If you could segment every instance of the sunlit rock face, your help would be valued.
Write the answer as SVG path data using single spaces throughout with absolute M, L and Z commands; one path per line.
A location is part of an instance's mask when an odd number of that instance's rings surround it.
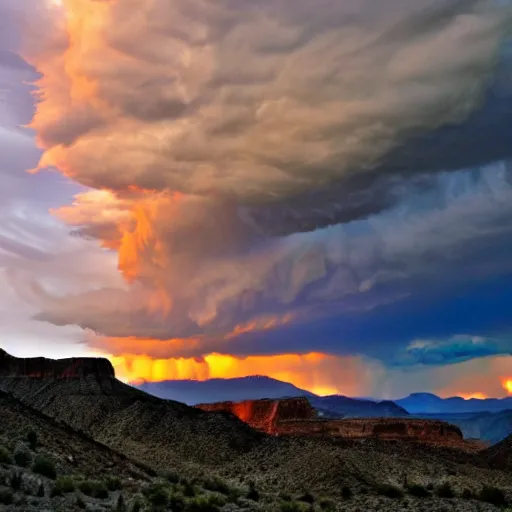
M 99 358 L 73 358 L 57 360 L 49 359 L 41 357 L 35 358 L 15 358 L 0 348 L 0 377 L 26 377 L 40 379 L 46 378 L 59 379 L 64 379 L 81 378 L 90 376 L 94 376 L 98 378 L 112 378 L 116 376 L 112 365 L 107 359 Z
M 224 411 L 233 414 L 256 429 L 275 435 L 323 436 L 355 440 L 376 439 L 386 441 L 404 441 L 441 446 L 466 447 L 461 430 L 456 426 L 440 421 L 399 418 L 333 419 L 320 419 L 306 397 L 270 400 L 249 400 L 237 403 L 231 402 L 225 402 L 213 404 L 201 404 L 196 407 L 212 412 Z M 467 448 L 472 449 L 468 444 Z

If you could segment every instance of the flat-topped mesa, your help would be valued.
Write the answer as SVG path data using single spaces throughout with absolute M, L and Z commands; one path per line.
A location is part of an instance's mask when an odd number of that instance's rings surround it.
M 60 379 L 65 379 L 82 378 L 92 375 L 98 378 L 112 378 L 116 376 L 111 362 L 104 358 L 72 358 L 56 360 L 41 357 L 35 358 L 17 358 L 0 349 L 0 377 L 27 377 L 39 379 L 45 378 Z
M 469 449 L 459 428 L 443 421 L 402 418 L 323 419 L 318 417 L 315 410 L 306 398 L 289 398 L 291 399 L 259 400 L 249 400 L 237 403 L 227 402 L 197 405 L 203 410 L 213 412 L 225 411 L 233 414 L 256 429 L 275 435 L 319 436 L 357 440 L 372 439 L 391 441 L 408 441 L 434 445 Z

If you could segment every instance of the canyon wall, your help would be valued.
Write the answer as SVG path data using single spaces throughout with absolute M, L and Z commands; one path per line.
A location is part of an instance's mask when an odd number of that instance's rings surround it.
M 212 404 L 201 404 L 196 407 L 206 411 L 222 411 L 234 414 L 240 419 L 255 428 L 270 434 L 279 435 L 324 436 L 358 440 L 362 440 L 367 438 L 384 440 L 399 440 L 446 446 L 460 446 L 464 444 L 463 436 L 461 430 L 457 427 L 441 421 L 403 418 L 371 418 L 357 419 L 325 420 L 318 418 L 316 412 L 306 398 L 292 398 L 272 400 L 250 400 L 238 403 L 228 402 Z

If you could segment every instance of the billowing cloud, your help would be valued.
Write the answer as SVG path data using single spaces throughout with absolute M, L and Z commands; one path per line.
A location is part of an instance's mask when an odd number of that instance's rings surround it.
M 506 45 L 512 22 L 512 4 L 491 0 L 406 2 L 277 0 L 208 2 L 201 0 L 125 0 L 118 2 L 63 0 L 63 7 L 36 4 L 24 21 L 24 56 L 41 74 L 36 115 L 31 125 L 44 152 L 38 168 L 54 167 L 83 187 L 71 206 L 55 207 L 63 201 L 51 201 L 54 214 L 77 234 L 65 256 L 51 260 L 62 264 L 59 275 L 36 271 L 32 263 L 9 272 L 9 281 L 37 312 L 37 320 L 95 331 L 89 346 L 119 356 L 149 356 L 164 360 L 204 360 L 213 354 L 238 360 L 319 353 L 328 360 L 350 361 L 370 355 L 376 365 L 395 362 L 415 336 L 401 336 L 384 348 L 378 331 L 373 342 L 361 343 L 360 329 L 342 330 L 343 325 L 364 324 L 372 311 L 460 286 L 469 279 L 476 282 L 510 273 L 512 188 L 510 183 L 511 55 Z M 287 318 L 291 321 L 274 323 L 272 331 L 248 327 L 263 318 Z M 326 338 L 314 335 L 330 323 L 338 325 Z M 251 367 L 237 362 L 239 376 Z M 442 334 L 441 340 L 465 331 L 458 330 Z M 95 263 L 90 275 L 85 269 L 91 257 Z M 123 283 L 115 273 L 114 253 Z M 96 240 L 103 249 L 89 252 Z

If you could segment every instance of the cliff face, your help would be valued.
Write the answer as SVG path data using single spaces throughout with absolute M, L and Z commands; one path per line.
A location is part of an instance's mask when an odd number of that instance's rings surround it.
M 316 412 L 306 398 L 302 397 L 301 398 L 279 399 L 248 400 L 236 403 L 232 402 L 225 402 L 210 404 L 199 404 L 196 407 L 209 412 L 228 412 L 236 416 L 256 429 L 269 433 L 278 433 L 280 423 L 291 420 L 308 420 L 316 418 Z
M 15 358 L 0 348 L 0 377 L 22 377 L 39 378 L 66 379 L 87 377 L 92 375 L 98 378 L 112 378 L 116 376 L 112 365 L 107 359 L 99 358 L 73 358 L 57 360 L 42 358 Z
M 397 440 L 409 441 L 442 446 L 455 446 L 464 444 L 463 436 L 461 430 L 457 427 L 441 421 L 401 418 L 377 418 L 329 420 L 318 418 L 314 409 L 306 398 L 293 398 L 289 399 L 265 400 L 250 400 L 238 403 L 228 402 L 213 404 L 203 404 L 196 406 L 206 411 L 222 411 L 231 413 L 258 430 L 277 435 L 314 436 L 323 436 L 362 440 L 366 439 Z

